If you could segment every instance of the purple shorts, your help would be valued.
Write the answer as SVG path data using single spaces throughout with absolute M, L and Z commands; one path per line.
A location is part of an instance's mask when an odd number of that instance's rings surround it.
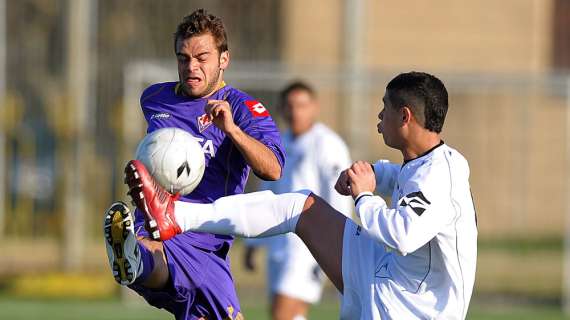
M 158 308 L 162 308 L 174 314 L 177 320 L 196 319 L 204 317 L 208 319 L 239 319 L 240 307 L 232 276 L 230 272 L 230 262 L 227 254 L 230 247 L 230 243 L 224 244 L 220 250 L 208 250 L 192 245 L 184 233 L 164 242 L 164 248 L 170 273 L 170 278 L 165 288 L 160 290 L 150 289 L 137 285 L 131 285 L 130 288 L 137 292 L 151 305 Z

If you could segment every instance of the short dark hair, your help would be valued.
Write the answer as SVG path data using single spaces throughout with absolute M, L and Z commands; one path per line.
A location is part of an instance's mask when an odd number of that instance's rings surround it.
M 448 93 L 442 81 L 430 74 L 419 72 L 409 72 L 400 74 L 390 81 L 386 88 L 390 101 L 394 107 L 400 108 L 407 106 L 411 109 L 413 114 L 424 127 L 426 129 L 433 132 L 440 133 L 442 129 L 448 108 Z
M 176 44 L 179 39 L 184 40 L 195 36 L 199 36 L 205 34 L 210 34 L 214 37 L 218 51 L 221 53 L 228 50 L 227 37 L 224 25 L 220 18 L 209 13 L 204 9 L 197 9 L 189 15 L 184 17 L 181 23 L 177 27 L 176 31 L 174 34 L 174 48 L 176 51 Z
M 279 98 L 280 96 L 280 106 L 284 108 L 288 97 L 291 92 L 296 91 L 298 90 L 307 92 L 312 98 L 316 98 L 316 93 L 312 86 L 311 86 L 307 83 L 301 80 L 295 80 L 287 85 L 280 93 Z

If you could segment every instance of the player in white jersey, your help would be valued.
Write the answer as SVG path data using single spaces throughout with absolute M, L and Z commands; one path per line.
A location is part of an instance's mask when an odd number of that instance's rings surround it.
M 336 183 L 336 189 L 342 194 L 351 195 L 356 202 L 356 212 L 362 222 L 362 226 L 357 225 L 308 190 L 278 195 L 267 191 L 221 198 L 212 204 L 194 204 L 175 201 L 175 196 L 164 197 L 164 190 L 156 184 L 145 169 L 136 170 L 137 175 L 130 184 L 133 201 L 143 203 L 145 212 L 155 220 L 172 222 L 171 227 L 164 223 L 158 230 L 176 228 L 249 237 L 261 237 L 290 232 L 295 232 L 307 246 L 323 270 L 342 294 L 341 319 L 465 319 L 475 279 L 477 237 L 476 216 L 468 182 L 469 170 L 467 162 L 460 153 L 443 143 L 440 136 L 448 105 L 447 91 L 440 79 L 425 73 L 412 72 L 399 75 L 389 82 L 383 99 L 384 107 L 379 116 L 378 130 L 387 145 L 400 151 L 404 157 L 401 165 L 381 161 L 373 165 L 359 160 L 342 173 Z M 371 194 L 376 189 L 382 194 L 392 194 L 392 202 L 389 207 L 381 197 Z
M 323 124 L 317 121 L 319 106 L 316 94 L 312 87 L 302 81 L 295 81 L 286 86 L 280 94 L 281 106 L 288 129 L 282 136 L 282 142 L 287 154 L 287 159 L 281 179 L 274 181 L 263 181 L 260 186 L 260 190 L 270 190 L 276 194 L 280 194 L 302 189 L 309 189 L 329 203 L 334 208 L 347 216 L 351 213 L 353 206 L 351 199 L 336 192 L 334 186 L 341 171 L 350 165 L 350 158 L 347 146 L 337 134 Z M 253 258 L 256 247 L 263 246 L 267 247 L 267 280 L 271 301 L 271 313 L 273 319 L 287 320 L 298 320 L 307 318 L 309 306 L 320 300 L 325 278 L 319 266 L 305 245 L 297 235 L 290 233 L 261 239 L 248 239 L 245 255 L 245 265 L 249 270 L 254 270 Z

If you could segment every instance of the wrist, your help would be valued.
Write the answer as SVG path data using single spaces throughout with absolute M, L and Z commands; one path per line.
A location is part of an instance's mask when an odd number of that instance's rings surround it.
M 225 133 L 228 136 L 233 139 L 233 138 L 237 136 L 241 133 L 241 129 L 237 125 L 233 124 L 232 125 L 226 128 Z
M 373 196 L 373 193 L 369 191 L 364 191 L 362 192 L 361 192 L 355 197 L 354 198 L 355 205 L 357 205 L 360 200 L 366 197 Z

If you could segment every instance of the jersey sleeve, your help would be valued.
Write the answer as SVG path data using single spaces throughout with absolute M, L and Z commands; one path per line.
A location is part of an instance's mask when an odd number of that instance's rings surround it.
M 401 165 L 392 163 L 386 160 L 378 160 L 373 166 L 375 172 L 376 180 L 376 192 L 384 196 L 391 196 L 395 186 Z
M 245 97 L 234 101 L 229 100 L 232 107 L 235 123 L 247 134 L 262 143 L 274 153 L 282 169 L 284 167 L 285 159 L 285 153 L 278 128 L 270 115 L 268 111 L 262 103 L 249 97 Z
M 318 159 L 320 194 L 331 206 L 349 218 L 353 210 L 353 202 L 351 198 L 340 194 L 333 188 L 341 172 L 346 169 L 351 165 L 351 160 L 348 148 L 340 138 L 336 137 L 330 137 L 320 144 L 322 149 L 317 152 L 319 152 Z
M 410 179 L 403 188 L 403 195 L 397 201 L 395 208 L 389 208 L 381 197 L 377 196 L 364 197 L 358 201 L 356 211 L 361 220 L 363 228 L 373 237 L 387 246 L 397 250 L 403 255 L 416 251 L 432 239 L 448 224 L 455 218 L 455 211 L 450 196 L 451 185 L 449 175 L 437 174 L 436 169 L 424 176 Z
M 155 112 L 149 109 L 147 102 L 151 99 L 157 95 L 167 88 L 164 84 L 157 83 L 159 84 L 154 84 L 144 89 L 142 93 L 139 101 L 147 126 L 146 132 L 147 134 L 157 129 L 157 127 L 152 125 L 151 118 Z

